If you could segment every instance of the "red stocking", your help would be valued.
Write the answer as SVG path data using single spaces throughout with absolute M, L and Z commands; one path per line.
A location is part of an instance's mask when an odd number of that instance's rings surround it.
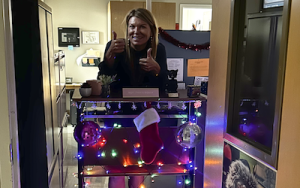
M 163 146 L 163 143 L 159 135 L 158 124 L 160 120 L 160 118 L 158 114 L 154 108 L 150 108 L 141 113 L 136 119 L 135 117 L 134 122 L 139 133 L 141 144 L 141 158 L 145 163 L 146 164 L 151 164 L 155 160 L 156 156 Z

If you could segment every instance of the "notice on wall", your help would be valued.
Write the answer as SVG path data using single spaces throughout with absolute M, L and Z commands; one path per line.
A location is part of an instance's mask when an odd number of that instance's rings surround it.
M 187 76 L 190 77 L 205 77 L 209 75 L 209 59 L 207 58 L 205 59 L 188 59 L 187 68 Z
M 207 82 L 208 81 L 208 77 L 195 77 L 194 81 L 194 85 L 201 86 L 202 81 L 203 82 Z
M 167 58 L 167 66 L 168 70 L 178 70 L 176 79 L 178 80 L 176 81 L 183 81 L 183 71 L 184 59 L 182 58 Z

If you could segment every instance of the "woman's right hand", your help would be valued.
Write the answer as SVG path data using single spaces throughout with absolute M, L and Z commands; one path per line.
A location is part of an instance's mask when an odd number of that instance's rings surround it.
M 113 61 L 114 57 L 119 53 L 122 53 L 125 49 L 125 39 L 121 38 L 117 39 L 117 35 L 113 30 L 113 36 L 114 34 L 113 41 L 112 39 L 111 44 L 105 56 L 106 56 L 107 60 L 109 61 Z

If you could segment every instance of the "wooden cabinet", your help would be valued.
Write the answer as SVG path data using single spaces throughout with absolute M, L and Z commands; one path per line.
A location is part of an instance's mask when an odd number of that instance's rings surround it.
M 176 17 L 176 3 L 170 3 L 156 2 L 152 2 L 152 12 L 156 19 L 158 27 L 160 27 L 164 29 L 165 30 L 170 29 L 168 30 L 173 30 L 175 29 Z
M 116 32 L 118 36 L 116 37 L 121 38 L 125 38 L 125 27 L 126 23 L 124 22 L 123 24 L 125 17 L 130 10 L 137 8 L 144 8 L 145 6 L 145 2 L 139 2 L 121 1 L 110 1 L 108 5 L 108 25 L 109 23 L 108 30 L 108 36 L 112 36 L 111 37 L 108 38 L 112 39 L 113 35 L 112 35 L 112 31 Z
M 108 5 L 108 33 L 109 39 L 112 39 L 112 31 L 113 31 L 117 32 L 118 38 L 124 38 L 126 32 L 125 28 L 126 28 L 125 23 L 123 23 L 125 17 L 130 10 L 137 8 L 146 8 L 146 4 L 145 2 L 133 1 L 110 1 Z M 156 19 L 158 26 L 158 27 L 162 27 L 164 29 L 175 29 L 176 9 L 176 3 L 168 3 L 156 2 L 152 2 L 152 12 Z

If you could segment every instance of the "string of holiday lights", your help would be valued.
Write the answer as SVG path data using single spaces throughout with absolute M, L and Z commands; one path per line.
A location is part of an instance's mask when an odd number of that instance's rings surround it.
M 118 151 L 114 149 L 109 150 L 105 151 L 101 150 L 106 143 L 107 141 L 104 137 L 100 137 L 102 138 L 98 141 L 100 144 L 99 152 L 97 153 L 97 157 L 102 158 L 109 157 L 113 157 L 111 158 L 117 157 L 118 153 Z M 188 174 L 191 171 L 195 172 L 198 168 L 194 166 L 194 161 L 189 161 L 185 162 L 181 161 L 182 162 L 178 162 L 178 165 L 184 165 L 185 167 L 183 170 L 183 172 Z M 188 176 L 186 176 L 176 182 L 180 185 L 187 185 L 191 184 L 191 181 Z M 201 101 L 196 101 L 194 104 L 195 111 L 194 115 L 196 115 L 196 118 L 201 116 L 201 114 L 198 110 L 201 106 Z M 139 167 L 143 167 L 144 163 L 142 160 L 138 160 L 136 164 L 127 164 L 125 163 L 123 164 L 124 168 L 130 166 L 138 165 Z M 140 144 L 139 143 L 135 143 L 134 145 L 133 143 L 133 152 L 135 153 L 139 153 Z M 165 165 L 161 162 L 157 162 L 156 166 L 158 166 L 157 172 L 160 173 L 163 168 L 161 168 Z M 116 129 L 120 128 L 123 126 L 121 124 L 115 123 L 114 123 L 112 127 L 109 128 Z M 83 159 L 83 155 L 80 151 L 77 156 L 78 160 L 82 160 Z M 184 111 L 187 107 L 183 101 L 181 109 L 182 108 Z M 123 143 L 126 144 L 129 142 L 128 139 L 123 138 L 125 139 L 122 139 Z M 159 101 L 156 106 L 159 110 L 160 106 Z M 187 151 L 191 148 L 183 148 L 183 151 Z M 154 182 L 154 178 L 155 176 L 152 177 L 153 173 L 151 176 L 152 180 L 150 181 Z M 120 101 L 118 106 L 119 110 L 121 106 L 121 102 Z M 183 123 L 187 122 L 183 118 L 182 123 Z M 135 104 L 133 101 L 132 105 L 134 108 Z M 168 102 L 168 109 L 171 103 Z M 109 172 L 110 174 L 109 170 L 106 170 L 107 175 Z M 89 147 L 91 146 L 87 145 L 83 147 Z M 109 103 L 106 104 L 109 105 Z

